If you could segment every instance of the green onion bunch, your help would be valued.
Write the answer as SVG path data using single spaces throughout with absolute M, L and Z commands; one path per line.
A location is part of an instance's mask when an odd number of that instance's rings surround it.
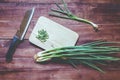
M 67 62 L 71 64 L 72 64 L 75 68 L 77 64 L 81 64 L 81 63 L 85 65 L 89 65 L 88 66 L 102 72 L 104 72 L 103 70 L 96 65 L 96 63 L 99 64 L 104 64 L 104 62 L 113 61 L 119 61 L 120 59 L 120 58 L 110 56 L 112 55 L 110 54 L 116 53 L 120 53 L 120 46 L 109 46 L 112 44 L 120 44 L 119 42 L 114 42 L 98 41 L 94 41 L 96 42 L 92 42 L 80 45 L 81 46 L 71 46 L 67 47 L 55 48 L 51 50 L 48 50 L 40 52 L 34 56 L 35 61 L 38 62 L 44 62 L 54 59 L 59 59 Z
M 68 9 L 67 5 L 64 0 L 62 0 L 62 2 L 64 6 L 64 7 L 59 6 L 59 4 L 57 3 L 55 3 L 58 8 L 59 9 L 55 9 L 51 8 L 51 13 L 50 11 L 49 15 L 57 17 L 66 19 L 73 20 L 80 22 L 86 23 L 91 25 L 95 31 L 98 31 L 98 25 L 86 19 L 80 18 L 75 15 Z

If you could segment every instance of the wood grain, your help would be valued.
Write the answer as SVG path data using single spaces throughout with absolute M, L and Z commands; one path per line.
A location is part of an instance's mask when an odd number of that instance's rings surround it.
M 57 63 L 50 62 L 46 64 L 41 64 L 35 63 L 33 57 L 37 52 L 42 51 L 42 49 L 41 49 L 30 43 L 29 43 L 28 39 L 35 25 L 37 20 L 40 16 L 44 16 L 47 17 L 64 26 L 71 29 L 71 30 L 76 31 L 80 36 L 77 45 L 92 41 L 99 40 L 103 39 L 109 41 L 120 41 L 120 0 L 65 0 L 68 4 L 69 9 L 75 14 L 79 17 L 88 19 L 98 24 L 99 26 L 99 30 L 101 31 L 95 32 L 94 31 L 91 26 L 80 22 L 53 17 L 48 15 L 48 11 L 49 12 L 51 7 L 56 8 L 54 4 L 55 1 L 56 3 L 56 0 L 0 0 L 0 80 L 114 80 L 119 80 L 120 78 L 120 62 L 116 63 L 112 62 L 113 63 L 106 65 L 108 66 L 102 66 L 100 67 L 106 71 L 106 73 L 105 74 L 101 73 L 86 66 L 81 65 L 77 65 L 80 70 L 80 71 L 75 69 L 71 66 L 69 64 Z M 23 18 L 25 11 L 31 8 L 36 6 L 36 9 L 32 20 L 26 35 L 25 38 L 24 42 L 19 45 L 14 55 L 13 61 L 11 63 L 7 63 L 5 60 L 5 55 L 9 47 L 11 40 L 15 34 L 18 29 L 20 28 L 20 24 Z M 57 1 L 60 3 L 60 0 Z M 120 57 L 120 55 L 117 56 Z
M 1 0 L 0 2 L 5 3 L 9 3 L 7 2 L 11 3 L 9 2 L 16 3 L 52 3 L 57 1 L 55 0 L 43 0 L 45 1 L 41 0 L 30 0 L 29 2 L 26 0 Z M 88 3 L 119 3 L 120 1 L 119 0 L 113 1 L 115 0 L 66 0 L 64 1 L 68 3 L 75 2 Z M 56 0 L 59 2 L 61 2 L 61 0 Z

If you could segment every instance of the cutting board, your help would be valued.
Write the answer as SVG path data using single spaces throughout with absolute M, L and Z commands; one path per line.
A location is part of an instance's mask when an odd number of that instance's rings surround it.
M 42 48 L 46 50 L 54 48 L 63 47 L 69 46 L 73 46 L 75 45 L 77 40 L 79 36 L 77 33 L 57 23 L 43 16 L 41 16 L 38 20 L 29 38 L 29 41 L 34 44 L 37 45 L 37 46 Z M 41 38 L 39 39 L 37 38 L 38 34 L 41 34 L 37 32 L 40 31 L 41 33 L 44 32 L 46 33 L 46 36 L 42 37 L 46 39 L 45 40 L 45 41 L 40 40 Z M 42 34 L 40 35 L 42 36 Z

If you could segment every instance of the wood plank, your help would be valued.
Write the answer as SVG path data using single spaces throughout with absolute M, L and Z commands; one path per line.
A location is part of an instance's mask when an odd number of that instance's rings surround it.
M 63 26 L 65 26 L 70 29 L 76 32 L 80 35 L 80 39 L 81 41 L 88 40 L 96 40 L 100 39 L 111 40 L 115 41 L 113 40 L 119 41 L 120 40 L 119 35 L 120 34 L 119 27 L 120 25 L 108 25 L 110 24 L 106 25 L 99 25 L 99 29 L 100 31 L 99 32 L 95 32 L 91 26 L 89 25 L 68 25 L 64 24 L 66 25 L 63 24 Z M 9 29 L 6 31 L 6 29 L 0 29 L 0 38 L 3 39 L 1 38 L 6 39 L 12 39 L 12 38 L 15 34 L 17 30 L 18 29 L 11 29 L 13 28 Z M 28 39 L 32 31 L 33 27 L 34 26 L 30 27 L 25 37 L 25 39 Z M 79 44 L 79 41 L 78 42 Z
M 79 17 L 85 18 L 92 21 L 96 23 L 103 23 L 101 22 L 110 23 L 118 23 L 120 19 L 119 17 L 120 11 L 120 7 L 119 9 L 120 5 L 119 4 L 96 4 L 98 5 L 94 4 L 84 4 L 76 3 L 78 4 L 72 3 L 71 3 L 68 5 L 72 12 L 78 16 Z M 1 20 L 11 21 L 14 22 L 14 21 L 16 22 L 20 22 L 22 20 L 23 16 L 22 16 L 27 9 L 29 9 L 29 7 L 28 8 L 26 4 L 26 6 L 21 5 L 17 6 L 18 5 L 10 6 L 6 3 L 4 4 L 6 5 L 2 5 L 3 7 L 0 7 L 0 16 Z M 37 8 L 34 16 L 34 20 L 35 20 L 40 16 L 45 16 L 49 17 L 47 13 L 51 10 L 48 8 L 53 7 L 53 8 L 56 7 L 52 5 L 54 4 L 45 4 L 44 6 L 40 4 L 32 4 L 30 5 L 31 7 L 36 5 Z M 75 8 L 79 8 L 77 10 L 73 9 Z M 4 16 L 2 15 L 6 14 L 6 16 Z M 4 7 L 6 8 L 4 10 L 3 6 Z M 9 5 L 13 5 L 12 3 Z M 112 5 L 112 7 L 110 6 Z M 64 22 L 63 20 L 62 22 Z M 29 6 L 29 3 L 28 5 Z M 6 6 L 7 5 L 9 6 Z
M 99 80 L 107 80 L 105 79 L 112 80 L 114 78 L 115 80 L 119 80 L 120 76 L 119 78 L 120 71 L 117 70 L 120 70 L 120 68 L 119 68 L 115 70 L 111 70 L 107 68 L 106 72 L 105 74 L 101 73 L 98 72 L 94 70 L 84 66 L 80 65 L 79 66 L 80 71 L 79 71 L 75 69 L 69 65 L 65 64 L 52 63 L 48 64 L 38 64 L 34 63 L 33 59 L 29 58 L 14 58 L 14 61 L 11 63 L 1 62 L 2 65 L 0 67 L 0 78 L 7 80 L 7 79 L 11 80 L 17 78 L 17 80 L 26 79 L 31 79 L 31 80 L 35 78 L 35 79 L 38 78 L 47 80 L 45 79 L 50 80 L 57 80 L 55 79 L 62 80 L 60 79 L 64 80 L 68 79 L 75 80 L 73 79 L 77 80 L 78 78 L 84 80 L 88 80 L 92 79 Z M 0 57 L 0 61 L 4 61 L 1 59 Z M 24 65 L 20 65 L 23 64 L 24 61 Z M 18 75 L 20 76 L 15 76 Z M 32 63 L 32 67 L 31 65 Z
M 115 72 L 109 72 L 110 75 L 105 75 L 108 77 L 106 77 L 103 75 L 99 75 L 97 74 L 97 76 L 93 76 L 96 75 L 96 73 L 91 72 L 94 74 L 89 75 L 91 71 L 90 71 L 87 73 L 86 74 L 84 70 L 81 70 L 85 73 L 83 74 L 78 74 L 74 71 L 70 70 L 63 70 L 65 69 L 62 70 L 57 71 L 59 70 L 54 70 L 50 71 L 52 70 L 48 71 L 50 70 L 46 71 L 48 70 L 44 71 L 38 71 L 34 72 L 36 71 L 21 72 L 16 72 L 18 71 L 14 72 L 16 71 L 12 72 L 13 71 L 6 73 L 8 74 L 5 74 L 3 71 L 3 74 L 1 76 L 2 79 L 7 80 L 12 80 L 17 78 L 17 80 L 22 80 L 20 79 L 25 80 L 26 80 L 27 77 L 29 80 L 79 80 L 77 79 L 82 80 L 87 80 L 91 79 L 98 80 L 112 80 L 113 77 L 115 80 L 119 80 L 120 76 L 119 78 L 118 75 L 113 75 L 117 73 Z M 37 75 L 37 74 L 43 74 L 38 76 Z M 72 73 L 72 75 L 70 74 L 67 73 Z M 116 74 L 120 74 L 119 72 Z M 8 75 L 9 73 L 12 75 Z M 6 75 L 7 75 L 8 76 L 4 76 Z M 7 79 L 5 78 L 7 77 Z M 14 77 L 11 77 L 12 76 Z
M 57 1 L 55 0 L 43 0 L 45 1 L 41 0 L 29 0 L 31 1 L 23 0 L 1 0 L 0 2 L 3 3 L 8 3 L 6 2 L 11 3 L 9 2 L 14 3 L 23 3 L 21 4 L 30 3 L 53 3 Z M 74 2 L 79 3 L 77 2 L 86 3 L 120 3 L 120 1 L 119 0 L 113 1 L 115 0 L 65 0 L 65 2 L 69 3 L 70 2 Z M 61 2 L 61 0 L 56 0 L 59 2 Z

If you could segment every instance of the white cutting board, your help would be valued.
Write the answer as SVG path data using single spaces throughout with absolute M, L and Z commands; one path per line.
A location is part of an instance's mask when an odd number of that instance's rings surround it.
M 73 46 L 75 45 L 78 38 L 79 37 L 77 33 L 57 23 L 47 18 L 42 16 L 42 17 L 39 18 L 29 38 L 29 41 L 34 44 L 38 46 L 39 47 L 44 48 L 42 49 L 48 50 L 54 48 L 69 46 Z M 36 37 L 38 34 L 38 30 L 44 30 L 46 31 L 48 35 L 48 40 L 47 38 L 45 42 L 42 42 L 38 39 Z

